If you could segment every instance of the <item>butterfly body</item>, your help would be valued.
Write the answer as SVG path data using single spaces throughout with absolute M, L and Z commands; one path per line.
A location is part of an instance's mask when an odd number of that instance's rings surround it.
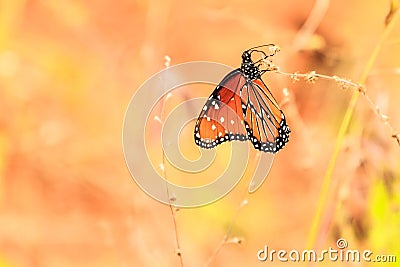
M 260 77 L 267 70 L 260 70 L 258 62 L 253 62 L 251 58 L 251 53 L 260 50 L 250 49 L 242 53 L 242 63 L 240 68 L 234 70 L 225 76 L 207 100 L 196 122 L 194 134 L 194 138 L 197 145 L 203 148 L 212 148 L 224 142 L 237 140 L 242 141 L 250 140 L 255 149 L 265 152 L 275 153 L 279 151 L 288 141 L 290 130 L 286 123 L 285 117 L 271 93 Z

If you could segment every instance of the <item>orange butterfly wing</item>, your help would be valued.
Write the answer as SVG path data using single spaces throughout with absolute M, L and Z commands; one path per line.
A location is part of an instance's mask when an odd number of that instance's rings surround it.
M 244 122 L 250 140 L 255 148 L 262 151 L 275 153 L 281 149 L 288 141 L 290 130 L 286 123 L 286 119 L 277 102 L 263 81 L 259 78 L 249 82 L 247 87 L 244 90 L 242 98 L 246 106 Z
M 217 87 L 206 102 L 196 122 L 194 136 L 196 144 L 204 148 L 212 148 L 221 143 L 233 140 L 239 140 L 243 141 L 247 140 L 247 134 L 244 126 L 243 119 L 242 102 L 239 93 L 240 93 L 240 89 L 246 82 L 246 80 L 239 70 L 234 70 L 225 77 Z
M 204 148 L 212 148 L 224 142 L 234 140 L 244 141 L 250 140 L 255 148 L 261 151 L 275 153 L 281 149 L 288 141 L 290 130 L 286 123 L 285 117 L 278 104 L 265 84 L 261 79 L 250 80 L 244 76 L 240 69 L 236 69 L 227 75 L 216 88 L 207 101 L 202 110 L 196 122 L 194 136 L 196 144 Z

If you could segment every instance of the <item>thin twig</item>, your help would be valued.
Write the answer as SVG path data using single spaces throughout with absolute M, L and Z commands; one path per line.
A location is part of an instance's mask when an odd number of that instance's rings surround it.
M 164 178 L 166 183 L 166 190 L 168 198 L 168 206 L 169 206 L 173 222 L 174 228 L 175 237 L 176 245 L 176 254 L 179 258 L 180 262 L 180 266 L 182 267 L 184 266 L 183 261 L 178 232 L 177 225 L 176 217 L 176 213 L 177 209 L 176 208 L 171 202 L 173 202 L 173 196 L 170 196 L 169 188 L 168 183 L 166 167 L 166 159 L 165 154 L 163 149 L 162 151 L 162 163 L 160 167 Z M 165 117 L 165 104 L 168 99 L 170 96 L 170 94 L 168 94 L 162 98 L 162 102 L 160 118 L 156 120 L 163 124 Z M 165 56 L 165 66 L 167 69 L 170 65 L 171 60 L 169 56 Z
M 248 189 L 247 187 L 243 189 L 242 196 L 243 194 L 243 196 L 241 201 L 237 207 L 235 213 L 234 213 L 230 222 L 227 230 L 223 238 L 218 246 L 208 260 L 204 267 L 207 267 L 211 265 L 215 260 L 217 256 L 223 247 L 225 245 L 229 243 L 241 244 L 242 243 L 242 239 L 238 237 L 236 237 L 230 238 L 230 237 L 232 233 L 234 224 L 235 224 L 238 217 L 239 212 L 244 206 L 248 204 L 249 200 Z M 260 152 L 257 152 L 256 157 L 259 161 L 260 156 Z
M 235 237 L 230 239 L 230 237 L 232 233 L 233 227 L 238 217 L 239 212 L 243 206 L 247 205 L 248 204 L 248 200 L 246 196 L 243 196 L 242 200 L 236 209 L 236 210 L 231 220 L 227 230 L 223 238 L 218 246 L 214 251 L 212 255 L 209 258 L 207 262 L 204 266 L 207 267 L 211 265 L 215 260 L 217 256 L 221 250 L 223 246 L 229 243 L 232 243 L 241 244 L 242 240 L 241 238 Z M 244 192 L 244 195 L 248 195 L 247 194 L 247 187 Z
M 391 124 L 388 116 L 382 113 L 380 107 L 371 99 L 367 93 L 367 89 L 365 85 L 361 83 L 355 83 L 349 80 L 336 76 L 330 76 L 322 74 L 319 74 L 314 71 L 307 73 L 288 73 L 280 71 L 279 68 L 272 66 L 276 73 L 282 74 L 291 77 L 293 81 L 297 81 L 301 78 L 311 83 L 315 83 L 319 79 L 333 80 L 343 89 L 350 89 L 350 88 L 354 89 L 357 94 L 357 98 L 361 94 L 367 102 L 370 107 L 383 123 L 390 129 L 391 133 L 391 137 L 395 139 L 400 146 L 400 135 Z M 365 83 L 365 77 L 364 80 Z

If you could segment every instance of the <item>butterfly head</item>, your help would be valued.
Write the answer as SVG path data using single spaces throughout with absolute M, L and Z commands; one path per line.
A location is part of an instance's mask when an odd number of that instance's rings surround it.
M 251 54 L 250 50 L 247 50 L 243 52 L 242 57 L 242 63 L 253 63 L 251 58 Z
M 242 59 L 241 70 L 245 77 L 246 77 L 251 80 L 253 80 L 259 78 L 260 78 L 261 74 L 259 69 L 252 60 L 251 57 L 251 50 L 246 50 L 248 51 L 244 51 L 242 55 Z

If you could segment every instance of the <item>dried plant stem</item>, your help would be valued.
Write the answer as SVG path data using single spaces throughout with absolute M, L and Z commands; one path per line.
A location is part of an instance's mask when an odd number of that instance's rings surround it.
M 179 258 L 181 267 L 184 267 L 180 244 L 177 226 L 176 217 L 176 209 L 171 202 L 171 198 L 169 196 L 169 206 L 172 217 L 174 229 L 176 245 L 176 253 Z M 163 156 L 163 164 L 164 166 L 163 175 L 167 181 L 167 177 L 165 169 L 165 156 Z M 170 196 L 169 191 L 168 184 L 166 184 L 167 195 Z
M 170 210 L 173 222 L 175 236 L 176 246 L 176 253 L 179 258 L 181 267 L 183 267 L 184 266 L 183 261 L 180 245 L 178 232 L 176 218 L 176 209 L 171 202 L 171 198 L 167 181 L 167 176 L 166 167 L 165 162 L 166 164 L 165 155 L 163 151 L 162 160 L 162 169 L 163 177 L 165 178 L 166 182 L 166 189 L 168 197 L 169 203 L 168 205 Z
M 221 250 L 223 246 L 229 243 L 233 243 L 240 244 L 242 240 L 238 237 L 230 238 L 231 236 L 233 227 L 238 217 L 239 212 L 243 206 L 247 205 L 248 203 L 247 194 L 248 196 L 247 187 L 243 193 L 244 197 L 243 196 L 242 200 L 236 209 L 235 213 L 233 215 L 228 228 L 223 238 L 220 243 L 209 258 L 205 265 L 203 266 L 207 267 L 211 265 L 215 260 L 217 256 Z
M 354 111 L 355 106 L 360 95 L 363 91 L 358 90 L 354 91 L 345 114 L 341 124 L 335 146 L 325 174 L 324 180 L 319 198 L 317 210 L 313 220 L 307 243 L 307 249 L 310 249 L 315 246 L 323 211 L 327 201 L 328 191 L 332 178 L 333 173 L 343 142 L 347 130 L 350 124 L 350 121 Z M 390 22 L 385 29 L 379 40 L 368 61 L 359 81 L 359 84 L 364 84 L 381 49 L 383 44 L 392 30 L 399 16 L 399 12 L 396 12 Z
M 179 257 L 180 265 L 182 267 L 184 266 L 183 261 L 180 244 L 177 226 L 176 215 L 177 208 L 171 203 L 173 198 L 170 194 L 169 189 L 167 176 L 166 165 L 166 159 L 165 154 L 163 149 L 162 152 L 162 162 L 161 166 L 162 174 L 166 182 L 166 190 L 169 204 L 168 204 L 173 222 L 175 236 L 176 248 L 176 255 Z M 170 96 L 170 94 L 168 94 L 162 98 L 162 102 L 160 118 L 160 122 L 163 123 L 165 118 L 165 104 L 168 99 Z M 169 56 L 165 56 L 165 67 L 168 68 L 171 60 Z
M 382 113 L 380 107 L 374 103 L 374 101 L 368 96 L 366 86 L 361 83 L 355 83 L 349 80 L 344 79 L 337 76 L 330 76 L 316 73 L 315 71 L 310 71 L 312 72 L 301 74 L 303 73 L 288 73 L 280 71 L 279 69 L 275 67 L 275 72 L 281 74 L 292 77 L 293 81 L 297 81 L 301 78 L 309 82 L 314 83 L 319 79 L 334 80 L 342 89 L 347 89 L 351 88 L 355 89 L 357 94 L 353 95 L 348 107 L 352 107 L 349 105 L 355 106 L 356 102 L 353 103 L 352 101 L 357 101 L 360 94 L 362 94 L 369 105 L 374 112 L 385 125 L 390 129 L 391 133 L 391 137 L 395 139 L 400 146 L 400 135 L 395 129 L 390 122 L 388 116 Z M 353 97 L 358 97 L 354 100 Z

